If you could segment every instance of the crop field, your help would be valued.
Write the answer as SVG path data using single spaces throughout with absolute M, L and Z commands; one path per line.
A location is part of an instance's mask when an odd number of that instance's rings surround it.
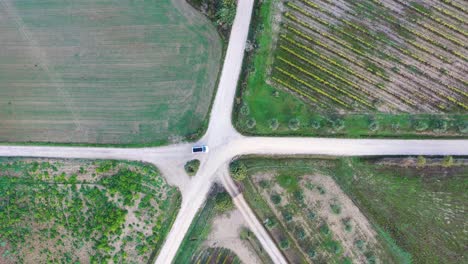
M 243 159 L 249 175 L 242 183 L 245 197 L 287 258 L 292 263 L 464 263 L 465 240 L 463 232 L 466 228 L 465 208 L 467 204 L 468 170 L 468 162 L 466 158 L 451 158 L 402 157 L 365 159 L 352 158 L 280 159 Z
M 468 11 L 462 1 L 435 0 L 431 1 L 367 0 L 352 1 L 306 0 L 276 1 L 272 0 L 265 3 L 259 8 L 255 42 L 258 46 L 254 52 L 252 62 L 256 66 L 247 69 L 247 77 L 243 93 L 243 105 L 240 109 L 244 129 L 264 133 L 265 127 L 270 127 L 270 133 L 284 133 L 283 129 L 305 132 L 304 125 L 317 132 L 330 133 L 330 131 L 319 131 L 322 126 L 330 126 L 336 134 L 347 128 L 343 123 L 362 123 L 367 133 L 383 134 L 385 130 L 392 130 L 393 134 L 408 134 L 412 127 L 413 133 L 427 133 L 440 134 L 467 133 L 468 91 L 468 57 L 467 53 L 468 33 Z M 313 117 L 306 121 L 307 111 L 326 118 Z M 351 135 L 363 135 L 363 131 L 345 131 Z M 291 94 L 302 101 L 290 99 Z M 412 120 L 407 114 L 416 115 Z M 289 115 L 285 121 L 283 115 Z
M 135 162 L 46 159 L 33 159 L 1 158 L 0 163 L 0 263 L 145 263 L 150 261 L 158 252 L 177 214 L 181 200 L 180 192 L 175 188 L 168 185 L 155 167 Z
M 73 2 L 56 0 L 46 1 L 23 1 L 1 0 L 0 5 L 0 142 L 43 142 L 121 144 L 158 144 L 192 137 L 202 129 L 205 123 L 220 65 L 221 43 L 217 32 L 212 23 L 182 0 L 138 1 L 114 1 L 106 0 Z

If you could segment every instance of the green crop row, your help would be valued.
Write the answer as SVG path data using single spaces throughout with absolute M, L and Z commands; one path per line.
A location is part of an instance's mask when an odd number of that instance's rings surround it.
M 364 53 L 356 49 L 347 43 L 325 32 L 319 30 L 300 20 L 289 12 L 285 12 L 285 17 L 301 25 L 302 26 L 311 30 L 322 36 L 327 38 L 345 47 L 362 56 L 366 56 Z
M 356 96 L 355 95 L 348 92 L 325 80 L 318 76 L 299 66 L 284 58 L 280 56 L 277 57 L 277 58 L 292 67 L 307 75 L 311 77 L 317 81 L 338 91 L 355 100 L 356 101 L 361 103 L 371 108 L 373 108 L 374 107 L 370 104 L 360 99 Z M 301 57 L 304 59 L 306 58 Z
M 443 44 L 438 42 L 432 38 L 430 38 L 419 32 L 413 29 L 407 27 L 402 24 L 399 24 L 385 16 L 379 13 L 375 12 L 371 9 L 368 9 L 365 11 L 370 12 L 389 23 L 402 29 L 422 39 L 427 42 L 444 50 L 466 61 L 468 61 L 468 59 L 461 53 L 455 50 L 449 48 Z M 357 6 L 361 8 L 366 8 L 365 6 L 359 3 L 356 3 L 356 7 Z M 380 2 L 376 2 L 379 3 L 380 5 Z
M 355 59 L 350 57 L 344 53 L 334 49 L 331 47 L 321 42 L 320 40 L 313 38 L 300 30 L 290 26 L 286 26 L 285 28 L 297 35 L 307 40 L 312 42 L 317 45 L 318 45 L 327 50 L 352 63 L 357 65 L 371 73 L 376 75 L 387 81 L 390 81 L 388 77 L 383 75 L 378 72 L 376 72 L 369 68 L 363 63 Z
M 393 0 L 395 1 L 401 5 L 406 7 L 440 24 L 452 30 L 465 36 L 465 37 L 468 36 L 468 34 L 462 30 L 458 29 L 457 27 L 448 23 L 437 17 L 435 17 L 431 14 L 423 11 L 418 8 L 417 8 L 411 4 L 409 4 L 406 2 L 398 0 Z
M 466 24 L 466 21 L 461 17 L 451 12 L 446 9 L 437 6 L 433 6 L 434 8 L 435 9 L 441 13 L 442 13 L 447 16 L 451 18 L 456 20 L 461 23 Z
M 314 102 L 319 102 L 316 99 L 304 92 L 283 81 L 281 79 L 274 77 L 272 77 L 273 80 L 289 89 Z
M 408 99 L 389 90 L 385 90 L 387 93 L 411 106 L 415 106 L 416 104 Z M 291 39 L 284 35 L 280 36 L 284 39 L 285 39 L 291 43 L 305 49 L 309 51 L 315 52 L 306 46 L 299 43 L 294 40 Z M 344 67 L 337 63 L 335 64 L 333 63 L 334 61 L 330 60 L 333 61 L 331 63 L 339 67 L 342 67 L 350 71 L 350 72 L 354 72 L 353 71 L 345 67 Z M 370 92 L 363 90 L 368 96 L 371 96 Z M 326 57 L 322 55 L 319 55 L 325 58 L 326 58 L 327 62 L 329 59 Z M 369 82 L 373 84 L 372 81 L 368 80 Z M 375 85 L 378 86 L 380 85 Z
M 333 30 L 335 30 L 344 35 L 368 47 L 369 48 L 375 49 L 377 48 L 373 45 L 359 38 L 354 35 L 350 34 L 343 30 L 339 28 L 334 27 L 333 25 L 326 21 L 320 18 L 315 16 L 301 8 L 291 2 L 287 2 L 287 6 L 296 11 L 311 19 L 316 21 L 328 27 Z
M 335 97 L 327 93 L 320 89 L 315 87 L 301 79 L 294 75 L 295 74 L 290 73 L 283 69 L 279 67 L 275 67 L 275 69 L 294 80 L 304 85 L 322 95 L 336 102 L 345 107 L 349 108 L 349 105 Z
M 308 59 L 288 48 L 282 45 L 280 45 L 280 49 L 281 48 L 289 53 L 313 66 L 341 81 L 356 89 L 360 91 L 364 91 L 364 89 L 363 89 L 340 76 L 333 72 L 323 67 Z M 320 82 L 326 84 L 359 102 L 371 108 L 373 108 L 373 106 L 367 102 L 358 98 L 358 97 L 344 90 L 339 88 L 335 85 L 329 83 L 324 80 L 320 79 L 319 77 L 308 72 L 304 72 L 315 79 Z M 296 65 L 292 67 L 297 67 L 301 68 L 300 67 Z M 303 71 L 302 67 L 300 70 Z
M 343 70 L 360 79 L 365 81 L 369 83 L 369 84 L 376 85 L 376 83 L 364 76 L 349 68 L 342 65 L 336 61 L 329 58 L 298 42 L 290 38 L 283 34 L 281 34 L 281 38 L 296 46 L 301 49 L 314 55 Z M 369 91 L 365 91 L 366 94 L 370 95 Z

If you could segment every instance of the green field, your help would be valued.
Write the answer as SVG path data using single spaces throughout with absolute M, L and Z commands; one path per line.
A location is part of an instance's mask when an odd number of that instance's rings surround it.
M 30 142 L 125 144 L 160 144 L 185 138 L 193 138 L 205 125 L 220 65 L 222 47 L 218 33 L 210 21 L 187 4 L 184 0 L 120 1 L 103 0 L 74 2 L 54 0 L 46 1 L 19 1 L 3 0 L 0 5 L 0 142 Z
M 466 216 L 468 177 L 468 163 L 466 158 L 451 159 L 431 158 L 402 157 L 400 158 L 333 158 L 299 159 L 247 159 L 241 160 L 247 167 L 249 177 L 242 182 L 246 199 L 290 261 L 296 263 L 303 261 L 318 263 L 376 263 L 465 263 L 464 255 L 466 242 L 465 228 L 467 223 Z
M 158 252 L 177 214 L 181 200 L 180 192 L 176 188 L 169 186 L 154 166 L 133 162 L 47 159 L 19 159 L 0 158 L 0 263 L 148 263 Z
M 410 2 L 397 0 L 333 1 L 327 0 L 257 1 L 249 39 L 255 48 L 247 53 L 236 107 L 235 124 L 238 130 L 245 134 L 266 135 L 291 135 L 357 137 L 466 137 L 468 133 L 468 95 L 467 91 L 465 39 L 467 33 L 463 31 L 463 25 L 466 21 L 466 11 L 457 7 L 457 1 Z

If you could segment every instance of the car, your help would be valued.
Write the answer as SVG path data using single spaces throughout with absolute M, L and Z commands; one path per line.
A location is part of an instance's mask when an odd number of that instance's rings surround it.
M 208 146 L 204 145 L 200 146 L 193 146 L 192 149 L 192 153 L 205 153 L 209 152 L 209 150 Z

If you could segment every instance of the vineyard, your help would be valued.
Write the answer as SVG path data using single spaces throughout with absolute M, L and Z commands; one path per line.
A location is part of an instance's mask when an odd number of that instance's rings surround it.
M 272 36 L 275 42 L 271 68 L 267 81 L 274 86 L 298 95 L 317 108 L 326 111 L 332 109 L 342 113 L 368 113 L 373 112 L 396 113 L 464 113 L 468 108 L 468 59 L 466 54 L 468 39 L 467 23 L 468 19 L 468 11 L 460 1 L 436 0 L 429 1 L 371 0 L 364 1 L 338 0 L 293 0 L 282 3 L 279 27 Z

